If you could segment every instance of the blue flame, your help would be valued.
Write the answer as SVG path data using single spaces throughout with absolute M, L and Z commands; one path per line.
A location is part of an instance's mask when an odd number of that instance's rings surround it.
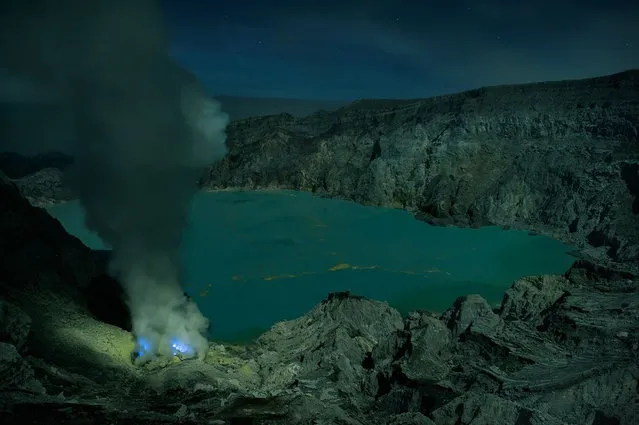
M 191 356 L 195 354 L 195 352 L 193 348 L 187 344 L 180 341 L 174 338 L 171 342 L 171 346 L 173 355 L 177 355 L 179 354 L 187 356 Z
M 147 340 L 143 338 L 138 338 L 137 343 L 137 353 L 139 357 L 140 357 L 151 351 L 152 347 L 151 343 Z
M 175 338 L 170 341 L 171 352 L 173 356 L 181 355 L 183 356 L 190 357 L 195 355 L 195 351 L 193 347 L 186 343 Z M 137 341 L 136 353 L 138 358 L 147 354 L 153 354 L 153 347 L 150 341 L 144 338 L 138 338 Z

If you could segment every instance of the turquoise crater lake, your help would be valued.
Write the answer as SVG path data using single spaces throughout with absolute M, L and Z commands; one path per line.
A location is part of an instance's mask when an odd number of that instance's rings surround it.
M 243 342 L 278 321 L 295 318 L 306 312 L 331 292 L 348 290 L 357 294 L 388 302 L 403 313 L 417 309 L 443 311 L 461 294 L 479 293 L 492 303 L 499 303 L 505 290 L 518 278 L 529 275 L 564 273 L 575 260 L 568 253 L 571 247 L 547 237 L 530 235 L 524 231 L 503 230 L 497 226 L 475 229 L 431 226 L 418 221 L 404 211 L 363 206 L 347 201 L 325 199 L 298 192 L 199 192 L 192 205 L 182 249 L 185 270 L 184 283 L 186 290 L 198 303 L 202 311 L 211 321 L 211 338 Z M 67 230 L 93 249 L 105 248 L 99 237 L 85 229 L 83 210 L 77 201 L 48 207 L 49 213 L 60 221 Z

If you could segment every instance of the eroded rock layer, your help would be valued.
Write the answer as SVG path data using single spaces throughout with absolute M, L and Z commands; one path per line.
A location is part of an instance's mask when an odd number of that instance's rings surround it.
M 479 294 L 461 297 L 442 316 L 417 311 L 404 318 L 387 304 L 346 293 L 333 293 L 301 318 L 277 324 L 250 346 L 225 346 L 212 343 L 204 361 L 175 359 L 134 367 L 131 360 L 132 336 L 125 330 L 126 310 L 117 308 L 119 297 L 103 272 L 102 258 L 65 233 L 59 223 L 21 197 L 14 185 L 3 177 L 0 186 L 1 271 L 0 278 L 0 423 L 13 424 L 234 424 L 417 425 L 483 424 L 525 425 L 575 424 L 584 425 L 635 425 L 639 408 L 639 294 L 636 274 L 579 261 L 564 276 L 537 276 L 520 279 L 506 292 L 500 309 L 493 310 Z M 104 305 L 116 306 L 108 316 Z M 93 301 L 99 287 L 101 303 Z
M 304 118 L 282 115 L 233 121 L 228 130 L 229 155 L 222 161 L 214 165 L 202 182 L 206 188 L 281 188 L 306 190 L 369 204 L 407 208 L 419 218 L 435 223 L 476 226 L 489 223 L 538 231 L 573 244 L 597 259 L 609 258 L 621 262 L 639 260 L 639 70 L 592 79 L 485 88 L 457 94 L 421 100 L 362 100 L 333 112 L 320 113 Z
M 326 196 L 344 198 L 367 204 L 406 208 L 418 218 L 436 224 L 452 224 L 460 226 L 503 225 L 542 233 L 576 246 L 585 257 L 598 261 L 639 262 L 639 70 L 591 79 L 484 88 L 452 95 L 419 100 L 361 100 L 330 113 L 325 111 L 301 118 L 285 114 L 232 121 L 228 129 L 228 156 L 212 166 L 199 183 L 205 189 L 292 189 L 310 191 Z M 0 166 L 10 171 L 21 191 L 33 204 L 43 206 L 75 197 L 65 186 L 61 169 L 73 162 L 59 153 L 27 159 L 14 155 L 1 157 Z

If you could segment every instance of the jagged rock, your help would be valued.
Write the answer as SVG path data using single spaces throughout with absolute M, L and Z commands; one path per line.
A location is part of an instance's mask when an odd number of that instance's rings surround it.
M 64 182 L 64 172 L 73 162 L 73 157 L 57 152 L 50 152 L 31 157 L 27 157 L 11 152 L 0 152 L 0 170 L 3 174 L 4 184 L 14 183 L 23 196 L 34 205 L 43 207 L 76 198 Z
M 544 311 L 551 307 L 565 293 L 564 289 L 567 282 L 565 278 L 554 276 L 536 276 L 532 277 L 525 277 L 516 281 L 505 293 L 500 313 L 501 317 L 507 320 L 519 320 L 536 322 Z
M 393 416 L 385 425 L 435 425 L 435 423 L 427 417 L 420 413 L 414 412 L 409 413 L 405 413 Z
M 23 196 L 34 205 L 44 207 L 58 203 L 74 199 L 76 197 L 64 182 L 64 175 L 62 170 L 55 168 L 44 168 L 24 177 L 14 180 Z
M 151 388 L 160 394 L 168 394 L 174 391 L 212 392 L 225 394 L 247 392 L 257 387 L 259 380 L 257 374 L 246 370 L 247 366 L 236 368 L 222 369 L 219 364 L 202 363 L 197 361 L 177 361 L 165 364 L 154 373 L 148 375 L 147 380 Z
M 456 300 L 451 308 L 444 313 L 443 317 L 448 328 L 451 329 L 453 336 L 458 336 L 464 333 L 472 325 L 481 319 L 489 326 L 497 323 L 499 319 L 486 300 L 479 295 L 475 294 L 460 297 Z
M 33 370 L 20 356 L 15 346 L 4 342 L 0 342 L 0 375 L 2 378 L 0 381 L 0 392 L 15 391 L 23 391 L 34 394 L 44 394 L 45 390 L 41 383 L 35 379 Z
M 96 397 L 100 407 L 87 414 L 99 421 L 116 418 L 161 423 L 218 423 L 291 424 L 314 423 L 359 425 L 374 424 L 425 424 L 476 423 L 514 425 L 529 424 L 601 424 L 606 419 L 624 425 L 632 425 L 637 404 L 637 291 L 627 289 L 627 275 L 581 270 L 579 263 L 565 277 L 523 279 L 511 288 L 519 295 L 505 299 L 499 314 L 492 312 L 480 297 L 465 297 L 441 318 L 426 312 L 412 313 L 404 320 L 388 305 L 348 294 L 332 294 L 309 313 L 296 320 L 281 323 L 262 336 L 257 345 L 245 347 L 212 345 L 204 363 L 194 360 L 173 362 L 147 370 L 127 367 L 118 374 L 107 373 L 107 364 L 116 364 L 117 355 L 124 361 L 127 352 L 118 353 L 113 337 L 89 343 L 88 339 L 110 334 L 109 327 L 84 314 L 62 323 L 74 330 L 74 337 L 111 357 L 110 363 L 90 356 L 86 360 L 104 374 L 92 374 L 92 380 L 35 362 L 48 388 L 59 392 L 62 385 L 73 397 L 76 412 Z M 549 300 L 560 282 L 566 294 L 539 312 L 539 299 Z M 592 276 L 605 291 L 584 285 L 583 275 L 598 273 Z M 515 286 L 528 285 L 532 281 L 536 290 L 516 290 Z M 618 309 L 621 298 L 626 305 L 626 313 L 620 317 Z M 460 333 L 457 339 L 447 326 L 451 322 Z M 108 385 L 96 385 L 93 378 L 110 380 Z M 86 375 L 89 367 L 84 366 L 76 371 Z M 584 305 L 584 311 L 575 310 L 575 305 Z M 527 315 L 527 305 L 536 313 Z M 576 325 L 566 327 L 571 317 Z M 586 290 L 590 299 L 583 299 Z
M 415 381 L 429 381 L 436 382 L 446 378 L 450 370 L 449 361 L 452 357 L 451 348 L 452 337 L 451 332 L 441 320 L 427 313 L 412 313 L 407 319 L 407 324 L 406 328 L 410 334 L 409 340 L 410 354 L 407 359 L 400 367 L 404 375 L 409 379 Z
M 525 425 L 566 425 L 568 424 L 540 411 L 535 411 L 524 407 L 516 403 L 491 394 L 470 392 L 453 400 L 432 413 L 433 420 L 436 425 L 462 424 L 485 425 L 506 424 Z
M 188 415 L 189 411 L 187 406 L 183 404 L 179 408 L 174 415 L 178 418 L 180 419 L 184 418 Z
M 20 350 L 25 344 L 30 331 L 31 321 L 30 317 L 19 308 L 0 299 L 0 342 L 6 342 L 15 346 L 17 350 Z
M 390 338 L 404 326 L 401 315 L 387 304 L 370 300 L 347 293 L 334 293 L 307 314 L 296 320 L 278 323 L 258 339 L 261 354 L 258 358 L 264 384 L 276 387 L 296 386 L 306 393 L 315 395 L 321 400 L 341 404 L 346 401 L 356 406 L 365 405 L 376 393 L 377 385 L 373 371 L 375 365 L 371 363 L 373 350 L 381 342 Z M 384 353 L 376 352 L 376 356 L 392 357 L 393 351 Z

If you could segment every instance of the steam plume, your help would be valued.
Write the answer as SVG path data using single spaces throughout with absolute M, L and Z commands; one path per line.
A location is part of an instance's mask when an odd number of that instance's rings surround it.
M 135 333 L 159 355 L 170 355 L 176 340 L 189 345 L 199 354 L 205 354 L 207 342 L 204 336 L 208 323 L 194 304 L 185 299 L 180 281 L 181 273 L 179 254 L 182 233 L 200 169 L 225 154 L 225 128 L 228 120 L 215 101 L 207 96 L 194 77 L 175 64 L 168 56 L 166 39 L 157 4 L 153 1 L 101 0 L 90 2 L 71 0 L 58 2 L 22 0 L 14 5 L 13 18 L 27 20 L 32 12 L 34 20 L 12 28 L 23 40 L 21 47 L 36 57 L 27 57 L 3 42 L 3 51 L 8 51 L 11 71 L 47 82 L 61 92 L 60 104 L 71 109 L 75 118 L 74 151 L 76 165 L 71 180 L 86 211 L 88 227 L 96 231 L 113 250 L 111 269 L 123 284 L 128 298 Z
M 196 85 L 171 78 L 177 70 L 160 63 L 138 75 L 128 72 L 122 78 L 104 83 L 105 96 L 93 96 L 82 102 L 83 108 L 78 112 L 83 128 L 76 150 L 75 186 L 86 211 L 88 227 L 96 231 L 113 249 L 112 270 L 125 286 L 132 315 L 134 332 L 162 354 L 170 354 L 171 341 L 175 338 L 192 346 L 200 353 L 205 353 L 206 340 L 202 336 L 208 325 L 195 305 L 186 301 L 180 281 L 179 247 L 189 205 L 200 168 L 224 153 L 223 147 L 226 119 L 215 102 L 204 97 Z M 128 85 L 134 82 L 135 88 L 120 87 L 120 83 Z M 108 93 L 119 93 L 115 102 Z

